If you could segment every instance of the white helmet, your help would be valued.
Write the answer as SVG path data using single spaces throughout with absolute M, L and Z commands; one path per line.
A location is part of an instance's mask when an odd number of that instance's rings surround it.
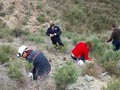
M 29 48 L 27 46 L 23 45 L 19 47 L 17 56 L 20 57 L 22 56 L 23 52 L 27 50 Z

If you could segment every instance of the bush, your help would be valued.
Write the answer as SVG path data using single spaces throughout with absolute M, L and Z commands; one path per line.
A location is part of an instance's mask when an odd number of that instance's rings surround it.
M 96 32 L 102 32 L 104 30 L 108 30 L 112 23 L 119 23 L 119 16 L 120 12 L 118 12 L 119 8 L 119 4 L 118 4 L 120 1 L 116 0 L 115 2 L 107 0 L 106 1 L 102 0 L 77 0 L 73 1 L 69 0 L 68 2 L 67 0 L 67 4 L 63 4 L 64 6 L 64 8 L 60 7 L 59 8 L 63 10 L 62 15 L 63 13 L 62 18 L 65 18 L 65 22 L 66 21 L 69 23 L 71 23 L 72 27 L 75 27 L 70 29 L 73 29 L 76 33 L 76 31 L 81 33 L 82 29 L 79 29 L 83 26 L 85 26 L 86 30 L 85 28 L 86 32 L 88 30 L 92 30 Z M 71 7 L 72 5 L 72 9 Z M 109 12 L 110 11 L 112 12 Z
M 85 35 L 81 35 L 83 36 L 77 37 L 78 36 L 73 37 L 73 44 L 75 45 L 80 41 L 85 41 L 87 39 Z
M 8 69 L 8 73 L 9 77 L 10 77 L 17 80 L 21 80 L 23 76 L 21 69 L 23 65 L 22 64 L 19 60 L 19 62 L 17 61 L 13 61 L 15 62 L 11 62 Z
M 118 55 L 120 55 L 120 51 L 118 51 L 116 52 L 111 49 L 107 50 L 103 55 L 103 57 L 101 61 L 102 63 L 110 61 L 119 61 L 120 60 L 120 56 Z
M 67 43 L 64 41 L 63 42 L 64 46 L 59 46 L 55 47 L 59 52 L 63 52 L 64 53 L 68 51 Z
M 70 84 L 76 82 L 76 81 L 78 77 L 78 72 L 75 66 L 72 62 L 68 62 L 66 63 L 62 66 L 58 68 L 57 69 L 55 73 L 54 74 L 53 78 L 55 79 L 56 85 L 57 90 L 66 90 L 68 84 Z
M 66 38 L 71 39 L 73 34 L 69 32 L 64 32 L 64 37 L 68 37 Z
M 101 60 L 101 55 L 102 57 L 106 49 L 106 47 L 99 38 L 96 37 L 98 36 L 91 36 L 91 38 L 90 36 L 88 40 L 94 43 L 94 46 L 92 50 L 91 51 L 90 55 L 94 56 L 97 60 Z
M 86 65 L 82 70 L 81 74 L 83 75 L 87 75 L 97 77 L 95 78 L 100 78 L 99 75 L 101 75 L 103 71 L 103 69 L 100 65 L 91 63 L 87 64 Z
M 109 62 L 104 62 L 103 67 L 105 68 L 108 73 L 109 71 L 109 74 L 113 74 L 116 66 L 116 62 L 114 61 L 107 61 Z
M 117 76 L 120 76 L 120 69 L 119 71 L 120 66 L 119 68 L 117 64 L 119 63 L 120 58 L 119 54 L 120 56 L 120 51 L 118 51 L 116 52 L 111 49 L 110 49 L 105 52 L 104 53 L 102 58 L 101 59 L 101 63 L 102 65 L 106 70 L 109 74 L 113 74 Z
M 74 37 L 73 40 L 73 45 L 75 45 L 81 40 L 77 37 Z
M 42 23 L 46 22 L 45 21 L 45 16 L 43 15 L 41 15 L 37 17 L 37 20 Z
M 18 37 L 22 35 L 28 35 L 30 33 L 27 31 L 22 30 L 19 28 L 17 28 L 13 30 L 11 34 L 12 35 L 16 37 Z
M 15 57 L 14 55 L 17 55 L 14 53 L 16 53 L 15 49 L 9 46 L 5 45 L 4 46 L 0 46 L 0 63 L 4 64 L 4 63 L 9 61 L 10 58 Z
M 104 87 L 103 90 L 120 90 L 120 82 L 114 79 L 115 80 L 111 80 L 108 84 L 107 87 Z
M 67 19 L 69 22 L 78 26 L 81 24 L 85 23 L 86 21 L 86 15 L 82 9 L 77 6 L 72 6 L 74 7 L 69 9 L 64 13 L 66 14 L 64 14 Z M 81 10 L 80 11 L 80 9 L 81 9 Z
M 35 35 L 28 35 L 28 40 L 33 41 L 37 43 L 44 43 L 44 39 L 39 36 Z
M 0 12 L 0 16 L 3 17 L 5 17 L 6 13 L 4 12 Z
M 25 68 L 27 72 L 30 72 L 33 67 L 32 63 L 26 62 L 25 63 Z
M 5 28 L 0 28 L 0 39 L 8 39 L 8 38 L 13 36 L 11 36 L 12 30 L 11 29 Z

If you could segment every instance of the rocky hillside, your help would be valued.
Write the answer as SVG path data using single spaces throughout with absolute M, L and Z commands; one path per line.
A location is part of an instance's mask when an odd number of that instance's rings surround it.
M 115 2 L 111 3 L 113 1 L 111 0 L 107 1 L 101 0 L 67 0 L 1 0 L 0 3 L 0 44 L 1 46 L 8 45 L 15 48 L 16 51 L 10 59 L 9 62 L 2 64 L 1 62 L 0 67 L 0 90 L 58 90 L 54 88 L 56 87 L 55 82 L 52 76 L 55 71 L 56 66 L 60 66 L 61 67 L 65 62 L 69 62 L 71 60 L 70 53 L 71 50 L 75 43 L 80 40 L 85 40 L 87 35 L 89 38 L 93 33 L 93 37 L 101 38 L 102 40 L 99 41 L 101 41 L 106 38 L 106 34 L 104 34 L 104 30 L 105 30 L 109 29 L 109 25 L 111 25 L 114 21 L 119 24 L 119 22 L 120 18 L 118 16 L 120 7 L 119 8 L 120 4 L 117 8 L 117 4 L 120 0 L 116 0 L 116 4 Z M 10 78 L 7 72 L 8 72 L 8 67 L 11 62 L 14 66 L 14 62 L 20 63 L 24 63 L 24 61 L 17 59 L 15 55 L 17 51 L 17 50 L 20 45 L 26 45 L 31 47 L 34 49 L 40 50 L 44 52 L 44 53 L 48 58 L 52 66 L 52 70 L 49 77 L 44 81 L 42 82 L 29 80 L 27 76 L 28 73 L 25 70 L 25 64 L 21 64 L 23 65 L 22 72 L 25 76 L 20 80 L 18 80 Z M 93 68 L 92 67 L 90 73 L 83 75 L 79 75 L 78 79 L 77 79 L 76 83 L 72 84 L 67 87 L 67 90 L 101 90 L 104 86 L 106 87 L 108 82 L 111 78 L 111 76 L 104 70 L 99 69 L 96 65 L 93 70 Z M 65 47 L 61 50 L 60 51 L 55 49 L 52 45 L 49 37 L 45 35 L 46 30 L 50 24 L 48 23 L 52 21 L 53 21 L 58 25 L 61 27 L 63 33 L 62 34 L 62 39 L 65 45 Z M 97 59 L 102 58 L 95 54 L 97 56 L 93 56 L 94 58 L 97 63 Z M 101 34 L 95 34 L 101 30 L 102 30 Z M 100 55 L 104 52 L 100 51 Z M 98 74 L 97 70 L 101 70 Z M 111 46 L 109 47 L 106 46 L 106 48 L 111 48 Z M 100 42 L 95 42 L 98 43 Z

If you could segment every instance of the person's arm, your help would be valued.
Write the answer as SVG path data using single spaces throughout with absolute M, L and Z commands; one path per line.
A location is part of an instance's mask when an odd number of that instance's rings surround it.
M 55 35 L 50 33 L 50 28 L 49 28 L 46 33 L 47 36 L 53 37 Z
M 33 63 L 33 67 L 34 66 L 32 70 L 33 75 L 33 79 L 36 80 L 37 80 L 38 74 L 38 69 L 39 71 L 38 67 L 38 63 Z
M 114 33 L 112 33 L 110 39 L 105 42 L 109 42 L 112 41 Z
M 57 30 L 56 36 L 57 35 L 61 35 L 62 33 L 60 28 L 56 26 Z
M 89 51 L 87 50 L 85 50 L 84 55 L 85 60 L 93 61 L 92 60 L 90 57 L 89 59 L 89 53 L 88 55 Z
M 49 36 L 50 36 L 50 32 L 49 27 L 47 31 L 46 30 L 46 35 Z

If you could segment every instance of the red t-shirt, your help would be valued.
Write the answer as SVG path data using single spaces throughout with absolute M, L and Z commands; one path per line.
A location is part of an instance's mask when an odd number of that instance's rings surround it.
M 86 60 L 90 60 L 92 59 L 88 57 L 88 54 L 89 50 L 85 42 L 78 42 L 75 46 L 72 51 L 72 54 L 77 58 L 79 58 L 83 55 L 85 59 Z

